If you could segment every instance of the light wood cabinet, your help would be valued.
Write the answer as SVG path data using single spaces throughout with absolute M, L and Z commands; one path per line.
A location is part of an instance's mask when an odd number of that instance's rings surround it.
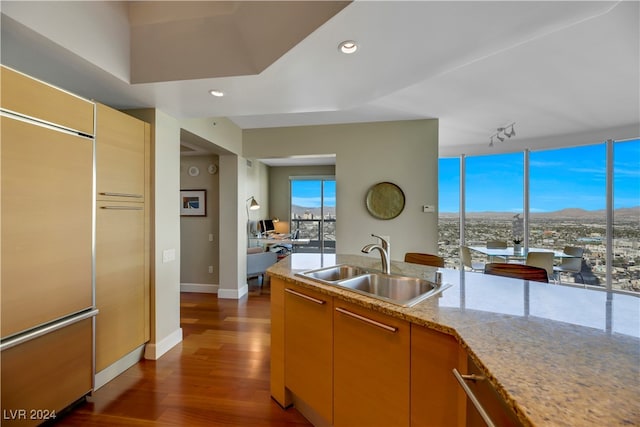
M 271 297 L 270 301 L 271 319 L 271 349 L 270 372 L 270 390 L 272 398 L 284 408 L 289 407 L 292 403 L 291 393 L 286 389 L 285 382 L 285 291 L 286 283 L 281 279 L 274 277 L 271 280 Z
M 451 426 L 464 426 L 465 414 L 465 396 L 452 373 L 453 368 L 462 369 L 466 363 L 466 352 L 462 351 L 459 344 L 453 336 L 413 324 L 411 328 L 411 425 L 428 427 Z
M 410 422 L 410 323 L 388 316 L 336 299 L 334 303 L 334 426 L 408 426 Z
M 287 284 L 285 291 L 285 322 L 286 326 L 285 335 L 285 385 L 297 398 L 301 399 L 328 423 L 332 424 L 333 412 L 333 298 L 292 284 Z
M 1 121 L 1 218 L 2 253 L 1 264 L 1 334 L 3 338 L 92 307 L 92 211 L 93 141 L 87 138 L 9 117 L 2 116 Z
M 96 256 L 96 300 L 99 313 L 96 319 L 96 371 L 101 371 L 148 340 L 146 310 L 147 298 L 145 250 L 145 216 L 144 207 L 140 204 L 132 203 L 99 201 L 97 205 Z
M 92 385 L 92 364 L 93 356 L 92 339 L 93 319 L 89 318 L 8 349 L 1 352 L 1 404 L 3 416 L 2 426 L 34 426 L 56 418 L 64 408 L 91 391 Z
M 96 161 L 97 165 L 96 174 L 97 196 L 99 200 L 115 200 L 143 202 L 147 192 L 146 185 L 148 172 L 146 167 L 148 154 L 146 141 L 149 137 L 149 125 L 136 118 L 101 104 L 96 104 Z
M 509 407 L 504 399 L 489 382 L 482 371 L 469 356 L 466 368 L 462 368 L 461 372 L 477 376 L 485 379 L 464 381 L 470 392 L 478 402 L 478 403 L 494 425 L 498 427 L 519 427 L 523 425 L 518 419 L 514 411 Z M 464 425 L 468 427 L 483 427 L 487 425 L 477 409 L 469 398 L 464 400 L 466 403 L 466 421 Z
M 89 135 L 94 135 L 94 103 L 70 93 L 5 67 L 0 67 L 1 93 L 0 99 L 1 107 L 6 110 Z
M 96 114 L 96 186 L 97 190 L 96 223 L 96 306 L 100 311 L 96 319 L 96 371 L 100 372 L 149 340 L 149 259 L 150 225 L 149 211 L 150 199 L 150 128 L 147 123 L 106 106 L 98 104 Z

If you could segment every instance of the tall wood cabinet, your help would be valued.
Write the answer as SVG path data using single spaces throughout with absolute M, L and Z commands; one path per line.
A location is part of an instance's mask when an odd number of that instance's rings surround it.
M 93 376 L 93 331 L 94 323 L 92 258 L 93 226 L 93 197 L 94 103 L 2 66 L 0 70 L 1 89 L 0 100 L 1 215 L 0 290 L 1 341 L 0 382 L 2 425 L 13 426 L 36 425 L 53 419 L 56 413 L 91 392 Z
M 96 320 L 96 371 L 100 372 L 141 346 L 149 339 L 149 253 L 150 137 L 150 126 L 136 118 L 97 103 L 96 121 L 96 305 L 100 312 Z

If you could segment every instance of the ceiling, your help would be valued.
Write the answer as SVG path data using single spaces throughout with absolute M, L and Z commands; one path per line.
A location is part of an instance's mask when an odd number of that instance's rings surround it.
M 640 136 L 640 3 L 636 1 L 611 2 L 581 1 L 494 1 L 381 1 L 327 2 L 303 2 L 316 8 L 300 8 L 300 2 L 180 2 L 177 8 L 175 2 L 2 2 L 2 63 L 117 108 L 155 107 L 176 118 L 227 117 L 243 129 L 254 128 L 438 118 L 440 153 L 468 152 L 469 147 L 487 147 L 495 128 L 515 122 L 516 136 L 502 144 L 519 140 L 535 142 L 573 134 L 617 135 L 619 128 Z M 231 50 L 241 50 L 239 65 L 216 73 L 210 67 L 231 57 L 224 47 L 225 36 L 234 41 Z M 159 60 L 157 68 L 168 68 L 167 60 L 174 63 L 169 73 L 153 72 L 153 67 L 136 73 L 144 51 L 147 65 Z M 263 55 L 260 40 L 275 32 L 284 34 L 272 39 L 279 47 Z M 349 56 L 338 52 L 339 41 L 356 40 L 360 49 Z M 300 9 L 278 21 L 266 13 L 269 9 L 287 11 Z M 171 38 L 186 37 L 177 47 L 192 54 L 180 56 Z M 207 92 L 211 89 L 223 90 L 226 96 L 216 99 Z M 72 32 L 86 26 L 87 41 Z M 206 57 L 208 62 L 199 69 L 198 57 Z M 215 33 L 211 28 L 226 28 Z

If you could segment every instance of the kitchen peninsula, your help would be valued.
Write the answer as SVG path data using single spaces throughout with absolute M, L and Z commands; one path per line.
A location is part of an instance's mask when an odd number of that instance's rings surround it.
M 471 415 L 463 393 L 456 383 L 451 368 L 420 377 L 421 370 L 432 369 L 450 353 L 449 361 L 462 373 L 474 363 L 520 425 L 589 426 L 638 425 L 640 421 L 640 330 L 640 299 L 635 296 L 520 280 L 449 269 L 439 269 L 444 283 L 452 285 L 443 292 L 411 307 L 404 307 L 305 278 L 295 274 L 340 263 L 380 270 L 380 259 L 365 256 L 349 255 L 292 254 L 270 268 L 272 300 L 272 349 L 271 390 L 273 398 L 284 407 L 293 404 L 315 424 L 345 425 L 353 422 L 348 412 L 359 411 L 352 393 L 348 398 L 351 410 L 341 410 L 345 394 L 339 390 L 346 383 L 341 377 L 350 372 L 341 368 L 345 354 L 340 346 L 372 343 L 364 334 L 351 335 L 345 344 L 340 307 L 345 307 L 397 332 L 393 346 L 407 349 L 396 353 L 384 348 L 369 348 L 367 355 L 385 360 L 372 375 L 392 370 L 396 376 L 401 402 L 367 400 L 366 405 L 375 414 L 378 408 L 390 407 L 403 425 L 425 425 L 422 421 L 439 411 L 449 425 L 465 425 Z M 313 299 L 332 313 L 318 324 L 324 315 L 312 307 L 306 322 L 301 322 L 293 299 L 300 295 Z M 434 276 L 435 268 L 393 261 L 390 273 L 429 278 Z M 307 370 L 306 379 L 296 375 L 302 352 L 322 342 L 316 353 L 306 354 L 314 369 Z M 306 328 L 319 326 L 322 333 L 292 344 L 291 334 L 299 330 L 301 325 Z M 442 344 L 442 352 L 430 350 L 430 345 L 419 346 L 421 335 Z M 444 395 L 453 397 L 435 406 L 431 403 Z M 307 400 L 299 399 L 308 387 L 312 389 Z M 426 384 L 439 377 L 442 384 Z M 408 335 L 404 338 L 398 337 L 404 328 Z M 346 355 L 358 353 L 350 346 Z

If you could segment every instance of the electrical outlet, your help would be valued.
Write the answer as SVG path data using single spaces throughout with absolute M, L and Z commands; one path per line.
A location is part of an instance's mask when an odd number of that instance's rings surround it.
M 209 266 L 208 269 L 208 271 L 210 274 L 213 273 L 213 266 Z
M 209 236 L 209 242 L 213 242 L 213 234 L 210 233 Z

